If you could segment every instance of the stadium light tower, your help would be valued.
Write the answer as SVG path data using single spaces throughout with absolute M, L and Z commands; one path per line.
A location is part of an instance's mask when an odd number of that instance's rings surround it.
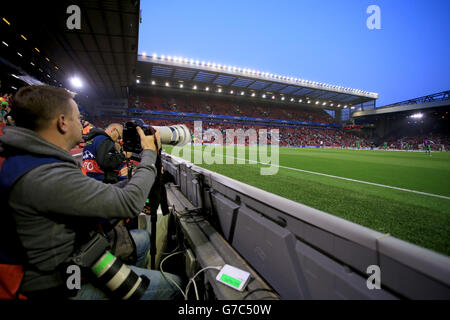
M 83 84 L 80 78 L 76 76 L 75 76 L 71 78 L 70 81 L 73 87 L 77 88 L 81 88 L 83 85 Z
M 420 119 L 424 116 L 423 115 L 422 113 L 415 113 L 417 114 L 413 114 L 411 117 L 411 118 Z

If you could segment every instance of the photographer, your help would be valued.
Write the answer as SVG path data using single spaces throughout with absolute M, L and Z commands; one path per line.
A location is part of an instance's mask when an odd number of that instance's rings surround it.
M 155 163 L 157 149 L 155 145 L 155 137 L 159 139 L 158 133 L 153 136 L 145 136 L 142 130 L 138 128 L 142 147 L 141 162 L 131 180 L 121 188 L 117 186 L 103 183 L 83 175 L 76 161 L 68 152 L 81 141 L 82 127 L 77 103 L 73 100 L 74 94 L 64 89 L 48 86 L 28 86 L 20 89 L 15 96 L 12 111 L 17 127 L 7 127 L 0 139 L 2 150 L 1 156 L 5 158 L 0 173 L 0 194 L 7 205 L 2 211 L 2 222 L 0 226 L 0 282 L 8 283 L 7 292 L 0 292 L 2 297 L 9 293 L 13 299 L 20 294 L 31 299 L 41 299 L 45 298 L 58 299 L 76 294 L 75 299 L 104 299 L 108 297 L 105 293 L 94 286 L 92 282 L 82 283 L 79 292 L 68 290 L 65 278 L 67 274 L 66 263 L 71 256 L 91 238 L 91 231 L 85 222 L 94 219 L 132 218 L 141 212 L 156 175 Z M 160 272 L 129 266 L 131 270 L 150 279 L 150 284 L 140 299 L 171 299 L 176 297 L 178 293 L 163 277 Z M 180 279 L 174 275 L 170 276 L 179 283 Z M 14 268 L 15 272 L 3 272 Z M 91 279 L 83 273 L 82 278 Z M 20 272 L 23 267 L 23 279 Z
M 104 182 L 105 183 L 117 183 L 119 179 L 119 173 L 118 168 L 125 159 L 125 157 L 116 147 L 122 137 L 123 130 L 123 126 L 114 122 L 108 126 L 104 131 L 97 128 L 92 128 L 89 133 L 83 151 L 83 166 L 87 176 L 91 177 Z
M 83 150 L 83 168 L 87 176 L 106 183 L 114 184 L 121 180 L 122 172 L 127 171 L 127 168 L 121 168 L 126 159 L 124 154 L 120 152 L 120 142 L 123 132 L 123 125 L 116 123 L 112 123 L 104 130 L 97 128 L 91 128 Z M 147 231 L 133 228 L 130 226 L 136 224 L 136 219 L 134 219 L 132 224 L 118 224 L 114 227 L 115 222 L 104 220 L 97 221 L 101 226 L 102 230 L 108 235 L 113 247 L 118 247 L 123 250 L 113 252 L 126 263 L 144 267 L 147 253 L 150 246 L 150 237 Z M 82 121 L 83 125 L 87 121 Z M 128 171 L 125 175 L 126 178 Z

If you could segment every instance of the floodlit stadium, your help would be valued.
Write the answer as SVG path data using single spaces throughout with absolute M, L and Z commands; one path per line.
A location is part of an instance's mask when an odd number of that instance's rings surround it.
M 145 51 L 138 48 L 142 1 L 74 1 L 82 14 L 80 28 L 69 28 L 66 10 L 71 3 L 63 1 L 46 6 L 45 15 L 26 17 L 17 14 L 17 4 L 0 12 L 0 90 L 6 108 L 1 130 L 14 124 L 6 117 L 14 106 L 13 96 L 22 86 L 46 84 L 75 91 L 79 111 L 92 128 L 105 129 L 112 123 L 124 124 L 138 119 L 140 126 L 160 127 L 163 143 L 161 157 L 164 195 L 157 214 L 137 213 L 136 227 L 151 232 L 154 248 L 148 254 L 146 268 L 178 274 L 184 286 L 178 288 L 186 300 L 296 300 L 349 299 L 353 300 L 450 299 L 450 122 L 450 91 L 437 92 L 378 107 L 379 93 L 295 77 L 297 70 L 285 75 L 238 65 Z M 70 152 L 85 169 L 87 132 L 83 141 Z M 240 281 L 227 274 L 225 264 L 234 267 L 249 277 Z M 372 272 L 374 265 L 381 273 L 381 281 L 373 282 Z M 123 144 L 126 137 L 118 133 Z

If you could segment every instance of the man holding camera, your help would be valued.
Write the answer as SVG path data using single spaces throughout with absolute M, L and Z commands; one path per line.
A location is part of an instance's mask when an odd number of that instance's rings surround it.
M 117 169 L 125 159 L 124 154 L 119 151 L 116 146 L 119 142 L 122 136 L 123 130 L 123 125 L 116 123 L 112 123 L 104 130 L 96 128 L 91 129 L 86 141 L 83 151 L 83 165 L 86 175 L 106 183 L 117 183 L 119 179 L 119 173 Z
M 83 151 L 83 158 L 82 165 L 87 176 L 106 183 L 114 184 L 121 180 L 122 171 L 127 171 L 127 167 L 119 171 L 125 159 L 125 155 L 120 152 L 120 141 L 123 135 L 123 126 L 118 123 L 110 123 L 105 130 L 97 128 L 92 128 L 89 133 Z M 125 262 L 135 264 L 140 267 L 144 267 L 147 254 L 150 247 L 150 234 L 145 230 L 126 228 L 123 224 L 115 226 L 108 221 L 102 220 L 97 222 L 102 225 L 102 229 L 110 236 L 113 243 L 118 243 L 123 249 L 119 257 Z M 129 176 L 126 173 L 125 177 Z
M 82 174 L 79 165 L 69 152 L 81 141 L 82 128 L 77 103 L 73 100 L 74 94 L 64 89 L 48 86 L 29 86 L 20 89 L 15 96 L 12 111 L 17 126 L 6 128 L 0 139 L 2 150 L 1 156 L 5 158 L 0 171 L 0 194 L 3 198 L 6 208 L 2 209 L 2 222 L 0 226 L 0 267 L 9 266 L 20 266 L 23 270 L 23 279 L 19 272 L 13 273 L 17 278 L 9 279 L 11 294 L 21 294 L 29 298 L 60 298 L 69 294 L 66 281 L 67 271 L 64 267 L 66 262 L 84 244 L 90 240 L 91 232 L 87 227 L 92 219 L 132 218 L 141 212 L 156 175 L 155 163 L 157 152 L 155 137 L 159 140 L 159 135 L 147 136 L 138 128 L 142 147 L 141 162 L 131 180 L 121 188 L 117 186 L 92 179 Z M 140 299 L 171 299 L 176 297 L 178 293 L 163 277 L 160 272 L 129 266 L 136 274 L 148 276 L 150 284 Z M 101 299 L 108 298 L 106 294 L 89 283 L 83 283 L 75 299 Z M 4 281 L 7 274 L 0 271 L 0 279 Z M 175 281 L 180 282 L 178 276 L 170 275 Z

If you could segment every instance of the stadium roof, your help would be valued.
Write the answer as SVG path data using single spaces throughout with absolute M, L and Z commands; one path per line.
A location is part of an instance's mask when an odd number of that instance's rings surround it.
M 6 62 L 17 67 L 23 74 L 27 74 L 43 82 L 63 87 L 72 88 L 67 80 L 76 75 L 83 83 L 83 87 L 80 93 L 93 97 L 124 98 L 128 96 L 128 87 L 135 82 L 135 70 L 137 51 L 139 19 L 139 1 L 97 1 L 93 0 L 61 1 L 13 1 L 2 2 L 0 14 L 0 44 L 1 48 L 0 55 Z M 72 12 L 67 13 L 69 5 L 77 5 L 81 10 L 81 29 L 75 29 L 69 30 L 66 23 Z
M 377 99 L 379 94 L 348 88 L 300 79 L 270 74 L 258 71 L 213 63 L 178 57 L 150 55 L 143 54 L 138 56 L 136 85 L 138 88 L 153 87 L 163 87 L 177 88 L 181 90 L 200 91 L 207 92 L 211 94 L 245 96 L 250 98 L 281 101 L 294 104 L 305 104 L 309 106 L 325 107 L 337 109 L 359 104 Z
M 127 98 L 129 87 L 135 86 L 143 88 L 149 86 L 165 88 L 167 83 L 172 88 L 232 96 L 236 96 L 290 103 L 323 108 L 339 109 L 378 99 L 378 94 L 300 79 L 275 75 L 248 69 L 173 57 L 137 55 L 140 1 L 63 0 L 55 2 L 26 2 L 12 1 L 2 4 L 0 25 L 1 37 L 0 65 L 8 65 L 7 72 L 20 78 L 27 79 L 33 78 L 39 81 L 72 89 L 69 79 L 75 76 L 83 81 L 83 88 L 79 90 L 81 96 L 109 98 Z M 67 9 L 71 4 L 76 4 L 81 9 L 81 29 L 69 30 L 66 23 L 71 14 Z
M 404 101 L 385 106 L 375 109 L 356 112 L 352 113 L 352 117 L 362 117 L 367 116 L 387 114 L 400 112 L 404 112 L 416 110 L 423 110 L 433 108 L 445 107 L 450 106 L 450 91 L 445 91 L 443 92 L 437 93 Z

